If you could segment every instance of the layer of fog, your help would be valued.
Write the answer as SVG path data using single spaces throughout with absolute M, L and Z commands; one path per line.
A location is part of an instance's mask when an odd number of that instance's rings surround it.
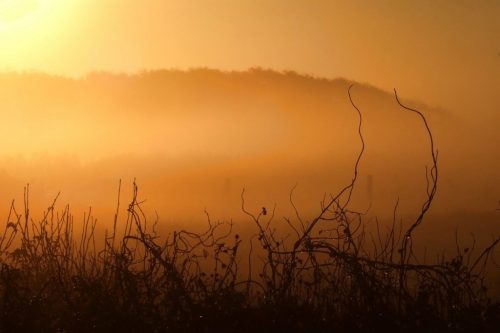
M 164 224 L 183 226 L 205 222 L 205 208 L 213 218 L 248 222 L 241 210 L 241 191 L 245 188 L 247 205 L 255 211 L 276 206 L 277 217 L 293 215 L 288 195 L 295 185 L 294 199 L 302 215 L 311 216 L 318 212 L 324 193 L 335 193 L 351 180 L 354 162 L 361 145 L 357 132 L 357 114 L 350 104 L 347 92 L 350 82 L 342 79 L 328 80 L 262 70 L 227 73 L 209 70 L 186 71 L 154 71 L 131 76 L 97 73 L 80 80 L 36 74 L 0 74 L 0 130 L 2 134 L 0 170 L 2 213 L 8 208 L 13 198 L 22 204 L 23 186 L 30 183 L 33 211 L 39 213 L 48 206 L 56 194 L 61 191 L 60 204 L 70 203 L 78 216 L 90 206 L 101 220 L 111 221 L 117 200 L 118 180 L 123 179 L 122 201 L 129 199 L 132 180 L 137 179 L 146 211 Z M 425 197 L 426 179 L 424 169 L 430 165 L 429 143 L 423 124 L 416 114 L 400 109 L 392 94 L 364 84 L 356 84 L 352 91 L 353 99 L 363 113 L 363 131 L 366 147 L 353 200 L 352 208 L 380 218 L 382 223 L 391 219 L 395 203 L 399 200 L 398 213 L 406 224 L 417 214 Z M 431 108 L 420 102 L 408 101 L 401 96 L 404 102 L 421 110 L 430 122 L 439 150 L 439 191 L 431 213 L 432 224 L 423 231 L 423 238 L 440 230 L 453 230 L 458 225 L 466 235 L 471 231 L 486 238 L 498 234 L 500 167 L 494 124 L 471 125 L 454 111 Z

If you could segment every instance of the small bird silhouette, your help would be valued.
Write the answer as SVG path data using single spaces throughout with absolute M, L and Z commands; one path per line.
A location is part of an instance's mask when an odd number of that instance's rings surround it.
M 267 209 L 264 207 L 262 207 L 262 215 L 265 215 L 263 216 L 267 215 Z

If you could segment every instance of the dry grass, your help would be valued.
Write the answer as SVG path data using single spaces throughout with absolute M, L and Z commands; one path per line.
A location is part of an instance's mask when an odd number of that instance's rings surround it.
M 256 227 L 256 236 L 246 239 L 233 233 L 232 224 L 208 221 L 207 230 L 202 232 L 178 231 L 162 237 L 156 233 L 156 223 L 149 223 L 142 210 L 135 183 L 126 221 L 120 221 L 116 214 L 112 228 L 101 240 L 96 234 L 96 222 L 89 211 L 77 231 L 69 207 L 56 211 L 56 198 L 41 220 L 33 221 L 29 211 L 29 187 L 25 191 L 24 210 L 20 213 L 13 202 L 0 243 L 0 331 L 5 332 L 242 332 L 269 331 L 279 332 L 426 331 L 495 331 L 500 329 L 500 305 L 491 301 L 484 283 L 488 261 L 500 238 L 482 251 L 457 246 L 456 256 L 433 263 L 420 263 L 413 251 L 412 231 L 421 224 L 432 203 L 438 180 L 437 155 L 430 130 L 422 114 L 411 109 L 422 117 L 430 138 L 433 164 L 429 172 L 428 196 L 415 222 L 405 230 L 395 220 L 388 232 L 366 233 L 362 213 L 351 211 L 349 207 L 364 149 L 361 112 L 350 99 L 358 114 L 361 149 L 355 164 L 352 181 L 337 193 L 324 198 L 321 211 L 311 220 L 303 219 L 298 210 L 294 220 L 286 219 L 290 234 L 278 234 L 274 225 L 274 212 L 263 209 L 258 212 L 248 212 L 242 192 L 242 208 Z M 244 256 L 238 251 L 243 241 L 250 245 L 250 251 Z M 295 208 L 292 191 L 289 202 Z

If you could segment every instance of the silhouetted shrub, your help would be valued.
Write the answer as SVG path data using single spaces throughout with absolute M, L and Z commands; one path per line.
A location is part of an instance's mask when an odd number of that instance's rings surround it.
M 352 100 L 349 89 L 349 99 L 359 115 L 359 131 L 361 150 L 355 163 L 352 181 L 336 194 L 325 197 L 320 213 L 310 221 L 303 220 L 297 210 L 296 221 L 286 219 L 291 231 L 291 237 L 278 234 L 273 226 L 274 212 L 263 209 L 256 214 L 247 211 L 242 192 L 242 208 L 256 226 L 257 234 L 252 239 L 244 274 L 238 266 L 247 259 L 238 252 L 243 238 L 232 232 L 232 224 L 208 221 L 207 230 L 201 232 L 177 231 L 167 237 L 156 234 L 156 223 L 149 224 L 141 208 L 136 184 L 126 220 L 122 225 L 115 214 L 112 230 L 99 242 L 96 235 L 96 222 L 89 211 L 84 218 L 81 230 L 75 232 L 75 223 L 68 206 L 57 214 L 54 201 L 40 221 L 33 221 L 29 213 L 29 186 L 25 190 L 24 212 L 19 214 L 12 202 L 6 226 L 0 240 L 0 331 L 5 332 L 305 332 L 408 331 L 494 331 L 500 329 L 499 304 L 491 301 L 483 281 L 488 260 L 500 238 L 475 256 L 473 249 L 457 247 L 456 257 L 430 264 L 418 262 L 413 251 L 412 233 L 423 221 L 436 193 L 438 177 L 437 157 L 431 132 L 423 115 L 418 111 L 403 107 L 421 116 L 429 135 L 433 165 L 430 170 L 427 198 L 415 222 L 406 230 L 394 223 L 388 233 L 373 237 L 365 232 L 362 214 L 349 209 L 351 195 L 356 184 L 358 169 L 364 150 L 361 113 Z M 291 192 L 290 203 L 295 207 Z

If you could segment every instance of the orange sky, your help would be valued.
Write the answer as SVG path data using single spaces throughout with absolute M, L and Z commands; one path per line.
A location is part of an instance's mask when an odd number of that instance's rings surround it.
M 500 40 L 500 1 L 484 0 L 359 1 L 285 0 L 192 0 L 105 0 L 0 0 L 0 70 L 35 70 L 66 75 L 81 75 L 93 70 L 134 71 L 156 68 L 185 68 L 205 66 L 222 69 L 244 69 L 255 66 L 292 70 L 328 77 L 344 77 L 373 84 L 385 89 L 397 87 L 406 95 L 437 106 L 471 110 L 479 108 L 484 115 L 494 116 L 500 106 Z

